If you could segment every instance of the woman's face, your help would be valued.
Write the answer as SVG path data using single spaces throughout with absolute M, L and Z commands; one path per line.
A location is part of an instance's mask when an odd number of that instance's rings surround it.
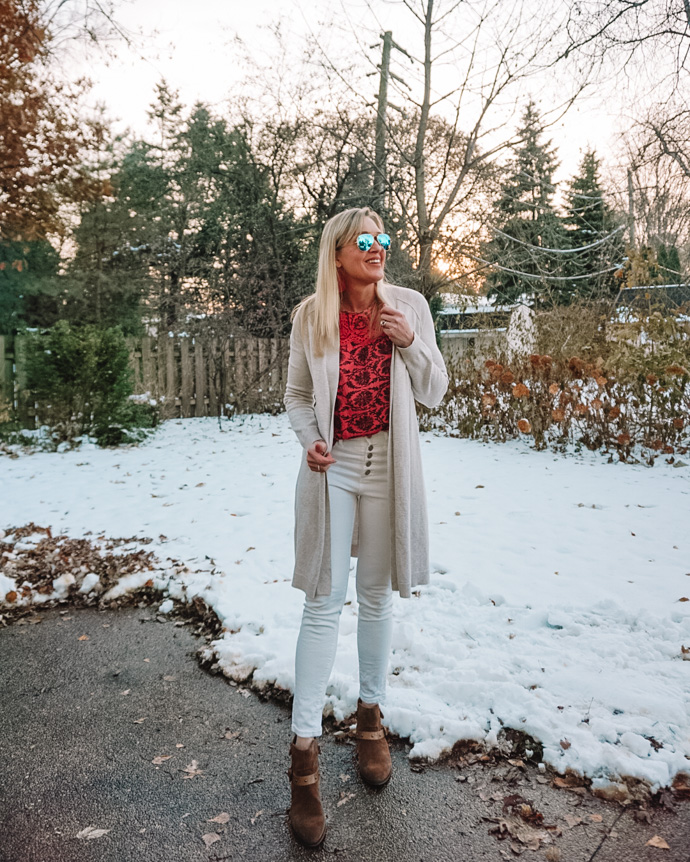
M 387 252 L 381 247 L 376 239 L 377 235 L 382 232 L 378 224 L 370 217 L 366 217 L 362 222 L 359 233 L 371 233 L 375 239 L 371 248 L 366 252 L 360 250 L 354 241 L 336 251 L 336 264 L 345 281 L 346 287 L 368 285 L 380 281 L 384 276 L 384 266 Z

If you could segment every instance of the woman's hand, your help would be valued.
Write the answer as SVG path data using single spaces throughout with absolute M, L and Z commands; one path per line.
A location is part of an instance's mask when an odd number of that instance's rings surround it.
M 381 308 L 381 325 L 384 332 L 395 345 L 402 348 L 410 347 L 414 339 L 414 334 L 403 312 L 386 305 Z
M 307 463 L 310 469 L 314 472 L 326 472 L 330 466 L 336 462 L 327 450 L 327 446 L 326 442 L 322 440 L 317 440 L 307 452 Z

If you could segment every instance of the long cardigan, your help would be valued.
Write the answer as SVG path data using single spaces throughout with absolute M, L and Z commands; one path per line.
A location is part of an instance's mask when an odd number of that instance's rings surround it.
M 384 302 L 403 312 L 414 334 L 412 344 L 406 348 L 393 347 L 391 365 L 388 464 L 391 529 L 391 585 L 403 597 L 409 597 L 412 588 L 429 581 L 428 523 L 415 400 L 428 407 L 435 407 L 442 399 L 449 384 L 445 364 L 436 343 L 433 321 L 426 300 L 419 292 L 398 286 L 378 284 L 377 292 Z M 291 335 L 288 377 L 284 401 L 291 425 L 304 449 L 296 487 L 295 508 L 295 565 L 292 585 L 304 591 L 309 598 L 331 594 L 330 516 L 327 472 L 312 472 L 306 462 L 307 451 L 318 440 L 327 441 L 329 452 L 333 444 L 333 417 L 339 378 L 339 349 L 331 348 L 316 356 L 312 319 L 308 306 L 300 309 L 294 321 Z M 357 556 L 357 528 L 355 524 L 352 553 Z

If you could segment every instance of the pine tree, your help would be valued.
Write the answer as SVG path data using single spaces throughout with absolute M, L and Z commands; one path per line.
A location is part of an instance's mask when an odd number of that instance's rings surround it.
M 495 206 L 497 229 L 484 251 L 486 259 L 497 266 L 487 278 L 489 293 L 504 302 L 516 301 L 524 294 L 542 302 L 558 301 L 559 283 L 548 279 L 549 275 L 560 274 L 561 259 L 548 250 L 563 248 L 563 229 L 553 204 L 554 191 L 553 174 L 558 165 L 555 150 L 550 141 L 542 141 L 544 130 L 543 123 L 534 103 L 530 102 L 523 113 L 522 126 L 519 131 L 521 142 L 515 149 L 508 176 L 502 184 L 502 193 Z
M 567 247 L 573 252 L 564 256 L 564 274 L 575 278 L 567 286 L 573 297 L 593 297 L 614 293 L 619 287 L 613 267 L 622 267 L 625 251 L 625 242 L 622 230 L 615 233 L 616 223 L 613 212 L 606 202 L 599 175 L 600 163 L 594 151 L 587 151 L 582 158 L 578 174 L 570 181 L 566 195 L 566 214 L 563 220 L 566 229 Z M 582 278 L 590 274 L 592 278 Z

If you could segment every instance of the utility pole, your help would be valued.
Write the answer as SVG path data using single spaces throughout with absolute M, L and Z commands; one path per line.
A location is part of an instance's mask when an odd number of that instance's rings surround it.
M 627 171 L 628 189 L 628 212 L 629 234 L 629 242 L 632 249 L 635 245 L 635 231 L 633 181 L 632 171 L 629 167 Z
M 388 96 L 388 84 L 392 35 L 392 31 L 386 31 L 383 35 L 383 46 L 380 73 L 375 141 L 375 160 L 374 205 L 378 212 L 385 210 L 386 202 L 387 171 L 386 166 L 386 116 Z

